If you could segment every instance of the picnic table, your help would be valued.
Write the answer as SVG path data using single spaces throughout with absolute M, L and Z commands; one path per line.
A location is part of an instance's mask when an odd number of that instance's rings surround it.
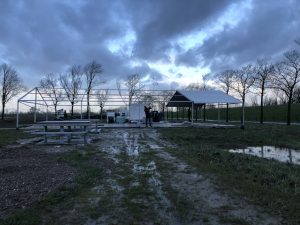
M 91 125 L 90 121 L 80 120 L 70 120 L 64 121 L 58 120 L 60 121 L 43 121 L 36 123 L 44 127 L 44 131 L 40 131 L 35 133 L 44 135 L 44 142 L 48 144 L 48 138 L 51 137 L 59 137 L 61 143 L 64 143 L 66 138 L 67 138 L 67 143 L 71 144 L 72 139 L 73 141 L 76 136 L 76 140 L 78 140 L 78 136 L 83 137 L 83 141 L 85 145 L 87 143 L 87 139 L 88 129 Z

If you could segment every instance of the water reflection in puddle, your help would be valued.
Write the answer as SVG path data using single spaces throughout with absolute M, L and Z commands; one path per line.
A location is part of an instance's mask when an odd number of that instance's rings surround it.
M 287 162 L 300 165 L 300 151 L 293 150 L 291 149 L 281 148 L 277 148 L 273 146 L 262 146 L 260 147 L 250 147 L 243 149 L 230 149 L 229 152 L 234 153 L 241 153 L 260 157 L 268 159 L 273 159 L 282 162 Z

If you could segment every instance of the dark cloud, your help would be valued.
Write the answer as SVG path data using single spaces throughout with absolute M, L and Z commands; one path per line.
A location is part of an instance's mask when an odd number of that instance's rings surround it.
M 277 59 L 281 56 L 283 52 L 294 47 L 293 41 L 300 36 L 299 30 L 300 28 L 300 2 L 296 0 L 287 1 L 283 0 L 274 1 L 270 0 L 263 1 L 255 0 L 252 4 L 250 13 L 233 29 L 225 27 L 223 31 L 208 39 L 199 47 L 188 51 L 177 57 L 177 63 L 184 64 L 190 66 L 195 66 L 195 58 L 202 57 L 202 61 L 205 65 L 210 66 L 211 70 L 215 71 L 237 67 L 244 64 L 255 62 L 258 58 L 267 57 Z
M 170 41 L 175 38 L 195 30 L 199 29 L 209 21 L 214 19 L 234 1 L 230 0 L 216 0 L 204 1 L 194 0 L 180 1 L 166 0 L 162 1 L 160 0 L 148 1 L 148 3 L 141 5 L 141 1 L 138 0 L 134 1 L 129 0 L 128 3 L 130 5 L 129 10 L 132 20 L 131 20 L 133 28 L 137 33 L 137 41 L 135 45 L 135 55 L 149 60 L 162 60 L 167 61 L 169 60 L 168 51 L 172 47 Z
M 0 62 L 7 62 L 14 66 L 19 72 L 28 85 L 37 85 L 42 75 L 52 72 L 57 73 L 64 72 L 68 67 L 74 64 L 84 64 L 92 60 L 99 61 L 103 65 L 105 80 L 121 79 L 133 73 L 138 73 L 146 77 L 153 77 L 160 82 L 165 79 L 166 75 L 161 73 L 158 68 L 150 68 L 148 63 L 158 61 L 167 63 L 171 61 L 170 52 L 177 53 L 175 63 L 181 66 L 210 66 L 214 70 L 236 66 L 255 60 L 262 56 L 276 56 L 291 47 L 293 39 L 300 37 L 299 31 L 300 11 L 298 0 L 267 0 L 263 1 L 253 0 L 250 4 L 252 8 L 236 27 L 232 28 L 224 26 L 224 30 L 204 41 L 203 45 L 190 49 L 183 49 L 175 42 L 177 38 L 199 31 L 211 24 L 231 6 L 244 1 L 232 0 L 212 0 L 208 1 L 190 0 L 183 1 L 165 0 L 142 1 L 138 0 L 88 0 L 53 0 L 49 1 L 31 0 L 0 0 Z M 112 42 L 122 47 L 121 51 L 112 51 L 109 47 Z M 129 33 L 135 38 L 129 44 L 123 38 Z M 174 68 L 169 71 L 176 77 L 179 72 Z M 132 67 L 132 60 L 139 62 L 139 66 Z

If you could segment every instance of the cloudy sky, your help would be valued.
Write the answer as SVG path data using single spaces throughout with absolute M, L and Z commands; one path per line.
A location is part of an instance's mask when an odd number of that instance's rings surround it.
M 253 62 L 262 57 L 268 57 L 274 60 L 280 59 L 283 52 L 295 48 L 300 48 L 294 42 L 300 35 L 300 0 L 295 0 L 0 0 L 0 63 L 6 62 L 16 68 L 28 87 L 37 85 L 42 76 L 50 72 L 59 73 L 66 71 L 72 64 L 79 64 L 83 65 L 94 59 L 103 65 L 105 79 L 112 83 L 133 73 L 140 73 L 146 79 L 150 77 L 163 86 L 172 88 L 192 82 L 202 82 L 201 75 L 210 72 L 215 73 L 224 69 L 237 68 L 242 65 Z

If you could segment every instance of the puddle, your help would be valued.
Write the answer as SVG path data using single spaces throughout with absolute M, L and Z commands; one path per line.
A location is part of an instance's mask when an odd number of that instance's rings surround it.
M 144 166 L 142 165 L 134 165 L 134 171 L 136 172 L 143 173 L 152 172 L 156 170 L 156 165 L 154 161 L 149 162 L 147 165 Z
M 123 135 L 123 139 L 126 145 L 126 150 L 128 155 L 131 156 L 138 156 L 139 154 L 138 136 L 139 135 L 133 135 L 128 133 L 124 133 Z
M 160 146 L 159 146 L 156 144 L 148 144 L 150 148 L 150 149 L 154 150 L 164 148 Z
M 244 154 L 251 155 L 268 159 L 273 159 L 282 162 L 286 162 L 295 164 L 300 165 L 300 151 L 284 148 L 277 148 L 273 146 L 262 146 L 260 147 L 250 147 L 243 149 L 230 149 L 229 152 L 234 153 L 240 153 Z

